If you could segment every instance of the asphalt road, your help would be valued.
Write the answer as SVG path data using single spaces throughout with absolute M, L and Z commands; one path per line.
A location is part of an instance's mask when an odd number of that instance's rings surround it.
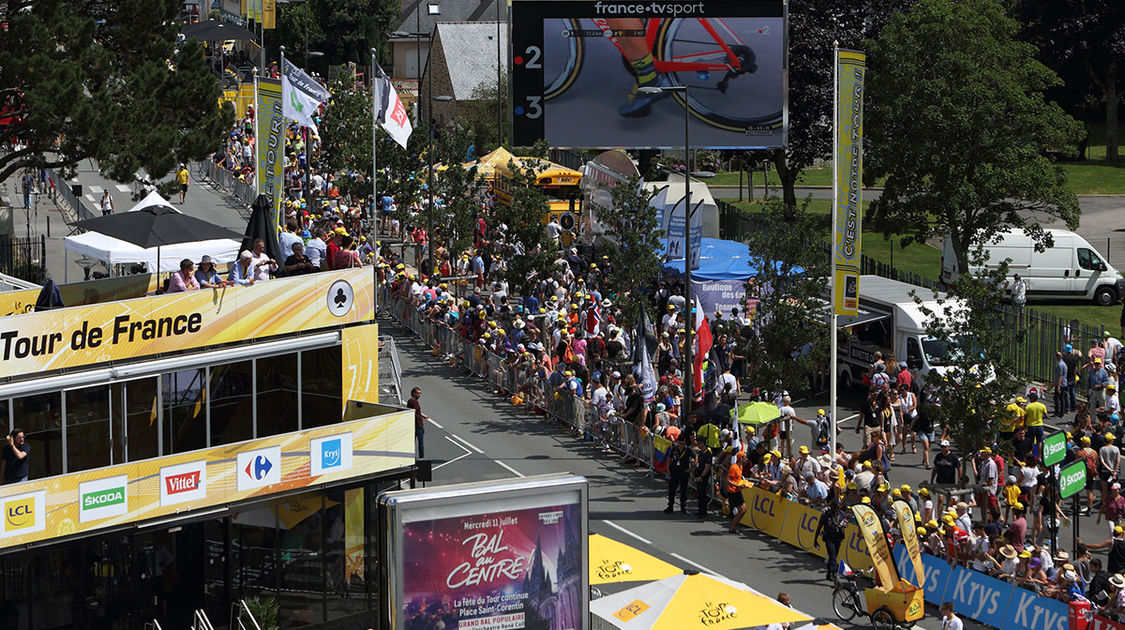
M 796 607 L 814 616 L 833 618 L 830 589 L 823 577 L 823 561 L 750 529 L 733 536 L 717 516 L 703 521 L 676 513 L 666 516 L 662 511 L 666 503 L 665 481 L 648 477 L 645 470 L 618 466 L 619 456 L 603 453 L 591 443 L 572 438 L 563 426 L 514 408 L 503 398 L 489 394 L 485 384 L 431 355 L 428 348 L 408 331 L 383 320 L 383 333 L 394 336 L 400 352 L 403 388 L 422 387 L 421 409 L 432 418 L 425 431 L 426 458 L 434 460 L 434 484 L 446 484 L 568 471 L 589 479 L 590 530 L 636 547 L 681 567 L 708 571 L 743 582 L 768 595 L 787 591 Z M 916 485 L 929 473 L 921 468 L 919 457 L 908 455 L 893 472 L 894 482 Z M 929 607 L 921 628 L 941 627 L 935 607 Z M 819 400 L 798 403 L 798 414 L 815 413 Z M 857 437 L 850 429 L 841 437 L 850 447 L 858 447 Z M 809 439 L 808 431 L 797 430 L 798 442 Z M 966 628 L 983 628 L 967 621 Z

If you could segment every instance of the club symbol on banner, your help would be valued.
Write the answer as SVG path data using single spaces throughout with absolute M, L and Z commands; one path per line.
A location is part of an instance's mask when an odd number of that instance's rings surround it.
M 334 281 L 329 288 L 327 295 L 327 302 L 328 310 L 334 315 L 338 317 L 342 317 L 350 311 L 354 298 L 354 294 L 352 286 L 344 279 Z

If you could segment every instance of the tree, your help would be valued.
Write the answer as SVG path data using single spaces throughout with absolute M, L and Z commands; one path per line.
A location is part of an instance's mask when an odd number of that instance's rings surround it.
M 528 295 L 546 270 L 550 270 L 557 255 L 557 248 L 547 240 L 545 227 L 549 209 L 547 195 L 535 185 L 536 175 L 546 167 L 545 163 L 533 158 L 518 160 L 509 160 L 508 169 L 512 174 L 511 185 L 512 197 L 510 204 L 497 204 L 492 212 L 495 222 L 506 225 L 506 241 L 513 250 L 507 258 L 508 264 L 504 279 L 509 283 L 509 294 Z
M 1125 20 L 1121 19 L 1121 4 L 1113 0 L 1022 0 L 1018 6 L 1031 39 L 1041 50 L 1040 58 L 1051 68 L 1072 78 L 1066 90 L 1079 98 L 1086 97 L 1103 107 L 1106 130 L 1106 161 L 1118 159 L 1118 111 L 1121 103 L 1119 84 L 1125 74 Z
M 1008 347 L 1023 342 L 1024 328 L 1018 325 L 1005 325 L 1002 307 L 1006 295 L 997 288 L 1003 286 L 1007 271 L 1007 261 L 999 261 L 998 267 L 978 274 L 962 273 L 945 293 L 934 292 L 926 302 L 917 293 L 914 298 L 921 311 L 927 315 L 926 333 L 929 338 L 927 352 L 937 369 L 927 375 L 925 382 L 928 394 L 926 411 L 936 426 L 942 426 L 965 453 L 974 453 L 993 442 L 1003 413 L 1003 401 L 1011 401 L 1021 386 Z M 968 254 L 973 265 L 983 265 L 988 257 L 983 247 L 977 246 Z
M 853 2 L 840 2 L 833 0 L 792 0 L 788 6 L 789 23 L 788 114 L 789 134 L 786 148 L 768 152 L 781 182 L 784 203 L 791 214 L 797 207 L 795 187 L 801 172 L 819 160 L 830 158 L 832 153 L 833 93 L 833 75 L 832 58 L 833 42 L 838 42 L 841 48 L 863 49 L 864 37 L 875 37 L 885 19 L 913 0 L 865 0 Z M 753 162 L 761 159 L 756 154 L 748 159 Z
M 476 155 L 485 155 L 499 146 L 497 128 L 500 123 L 497 113 L 501 101 L 509 92 L 509 84 L 505 73 L 498 91 L 495 78 L 488 78 L 475 88 L 469 101 L 459 104 L 460 117 L 469 121 L 471 125 Z
M 977 244 L 996 237 L 1006 228 L 1021 228 L 1041 246 L 1048 246 L 1049 235 L 1038 226 L 1047 217 L 1062 219 L 1072 230 L 1078 225 L 1079 205 L 1061 169 L 1044 156 L 1044 152 L 1069 153 L 1082 135 L 1081 127 L 1056 104 L 1045 101 L 1043 91 L 1058 82 L 1057 76 L 1036 59 L 1034 46 L 1016 39 L 1020 25 L 1004 15 L 997 0 L 969 0 L 953 3 L 942 0 L 923 0 L 909 11 L 893 16 L 871 47 L 868 83 L 866 183 L 886 176 L 884 194 L 871 204 L 869 215 L 875 227 L 886 235 L 904 234 L 903 245 L 949 234 L 959 267 L 966 270 L 970 250 Z
M 605 267 L 602 271 L 604 280 L 603 295 L 612 296 L 621 313 L 621 322 L 634 322 L 648 301 L 642 293 L 643 288 L 652 284 L 660 271 L 661 231 L 656 211 L 650 203 L 657 191 L 643 188 L 638 177 L 633 176 L 613 187 L 610 208 L 596 207 L 596 220 L 606 226 L 608 238 L 599 249 L 599 255 L 607 258 L 597 258 L 598 264 Z
M 352 75 L 345 73 L 332 82 L 329 88 L 332 97 L 329 104 L 325 106 L 321 120 L 318 126 L 321 143 L 320 159 L 328 171 L 342 174 L 335 181 L 342 195 L 360 197 L 369 195 L 371 191 L 369 179 L 371 172 L 372 110 L 370 93 L 356 86 Z
M 386 34 L 401 9 L 400 0 L 304 0 L 300 2 L 278 3 L 277 29 L 266 34 L 267 49 L 272 55 L 280 45 L 286 46 L 287 55 L 296 63 L 303 63 L 306 42 L 309 50 L 325 53 L 325 61 L 330 64 L 343 64 L 349 62 L 366 65 L 370 62 L 370 48 L 376 47 L 383 59 L 387 59 L 385 51 Z
M 176 47 L 180 3 L 173 0 L 120 0 L 113 2 L 90 0 L 24 0 L 8 4 L 8 30 L 0 39 L 0 96 L 10 100 L 20 112 L 19 119 L 4 130 L 5 136 L 16 137 L 23 148 L 0 156 L 0 181 L 23 168 L 72 168 L 83 159 L 94 158 L 107 176 L 118 182 L 132 181 L 141 168 L 154 180 L 169 174 L 178 162 L 207 158 L 220 147 L 223 135 L 233 122 L 233 107 L 219 105 L 220 89 L 195 39 Z
M 436 237 L 441 236 L 440 243 L 450 246 L 450 257 L 471 247 L 473 242 L 473 231 L 475 220 L 482 209 L 476 195 L 486 186 L 478 174 L 478 169 L 475 164 L 468 168 L 462 168 L 461 164 L 472 141 L 471 123 L 463 119 L 458 119 L 439 128 L 435 142 L 435 162 L 446 167 L 434 174 L 434 194 L 443 201 L 443 207 L 437 211 L 434 222 L 436 230 L 435 243 L 439 243 Z
M 772 390 L 802 391 L 808 389 L 813 375 L 827 359 L 829 332 L 825 325 L 829 312 L 825 297 L 828 293 L 829 255 L 810 235 L 825 233 L 828 227 L 824 217 L 809 213 L 807 200 L 793 211 L 776 197 L 763 201 L 761 213 L 755 217 L 758 229 L 752 232 L 748 240 L 751 266 L 759 271 L 750 290 L 758 293 L 757 306 L 753 316 L 755 334 L 745 344 L 746 356 L 752 368 L 754 381 Z

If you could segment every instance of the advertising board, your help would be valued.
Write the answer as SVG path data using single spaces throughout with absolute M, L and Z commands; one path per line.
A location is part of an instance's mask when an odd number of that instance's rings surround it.
M 599 0 L 518 0 L 512 4 L 512 59 L 514 144 L 529 146 L 542 137 L 556 147 L 678 148 L 684 146 L 685 106 L 690 114 L 688 128 L 692 145 L 719 148 L 779 148 L 785 146 L 787 117 L 786 82 L 787 63 L 786 3 L 773 0 L 750 0 L 746 2 L 606 2 Z M 666 89 L 652 96 L 633 90 L 638 86 Z
M 386 528 L 386 578 L 390 598 L 389 627 L 410 628 L 427 619 L 439 619 L 444 629 L 504 630 L 531 629 L 554 630 L 586 630 L 589 626 L 588 614 L 589 594 L 586 488 L 586 479 L 568 475 L 548 475 L 508 481 L 476 483 L 383 493 L 379 498 Z

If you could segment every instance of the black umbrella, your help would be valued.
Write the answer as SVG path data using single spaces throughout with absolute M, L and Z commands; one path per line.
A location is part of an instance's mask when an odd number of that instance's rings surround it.
M 180 212 L 169 206 L 158 205 L 145 207 L 137 211 L 111 214 L 75 222 L 72 226 L 104 234 L 133 244 L 146 249 L 168 245 L 218 239 L 230 239 L 239 240 L 241 235 L 229 229 Z
M 255 36 L 243 27 L 214 20 L 209 20 L 185 26 L 182 31 L 183 35 L 187 38 L 194 38 L 201 41 L 251 40 L 256 40 Z
M 280 264 L 293 252 L 282 252 L 278 240 L 276 213 L 270 197 L 264 194 L 259 194 L 252 205 L 252 212 L 242 242 L 241 250 L 252 250 L 253 240 L 262 239 L 265 245 L 265 254 Z

